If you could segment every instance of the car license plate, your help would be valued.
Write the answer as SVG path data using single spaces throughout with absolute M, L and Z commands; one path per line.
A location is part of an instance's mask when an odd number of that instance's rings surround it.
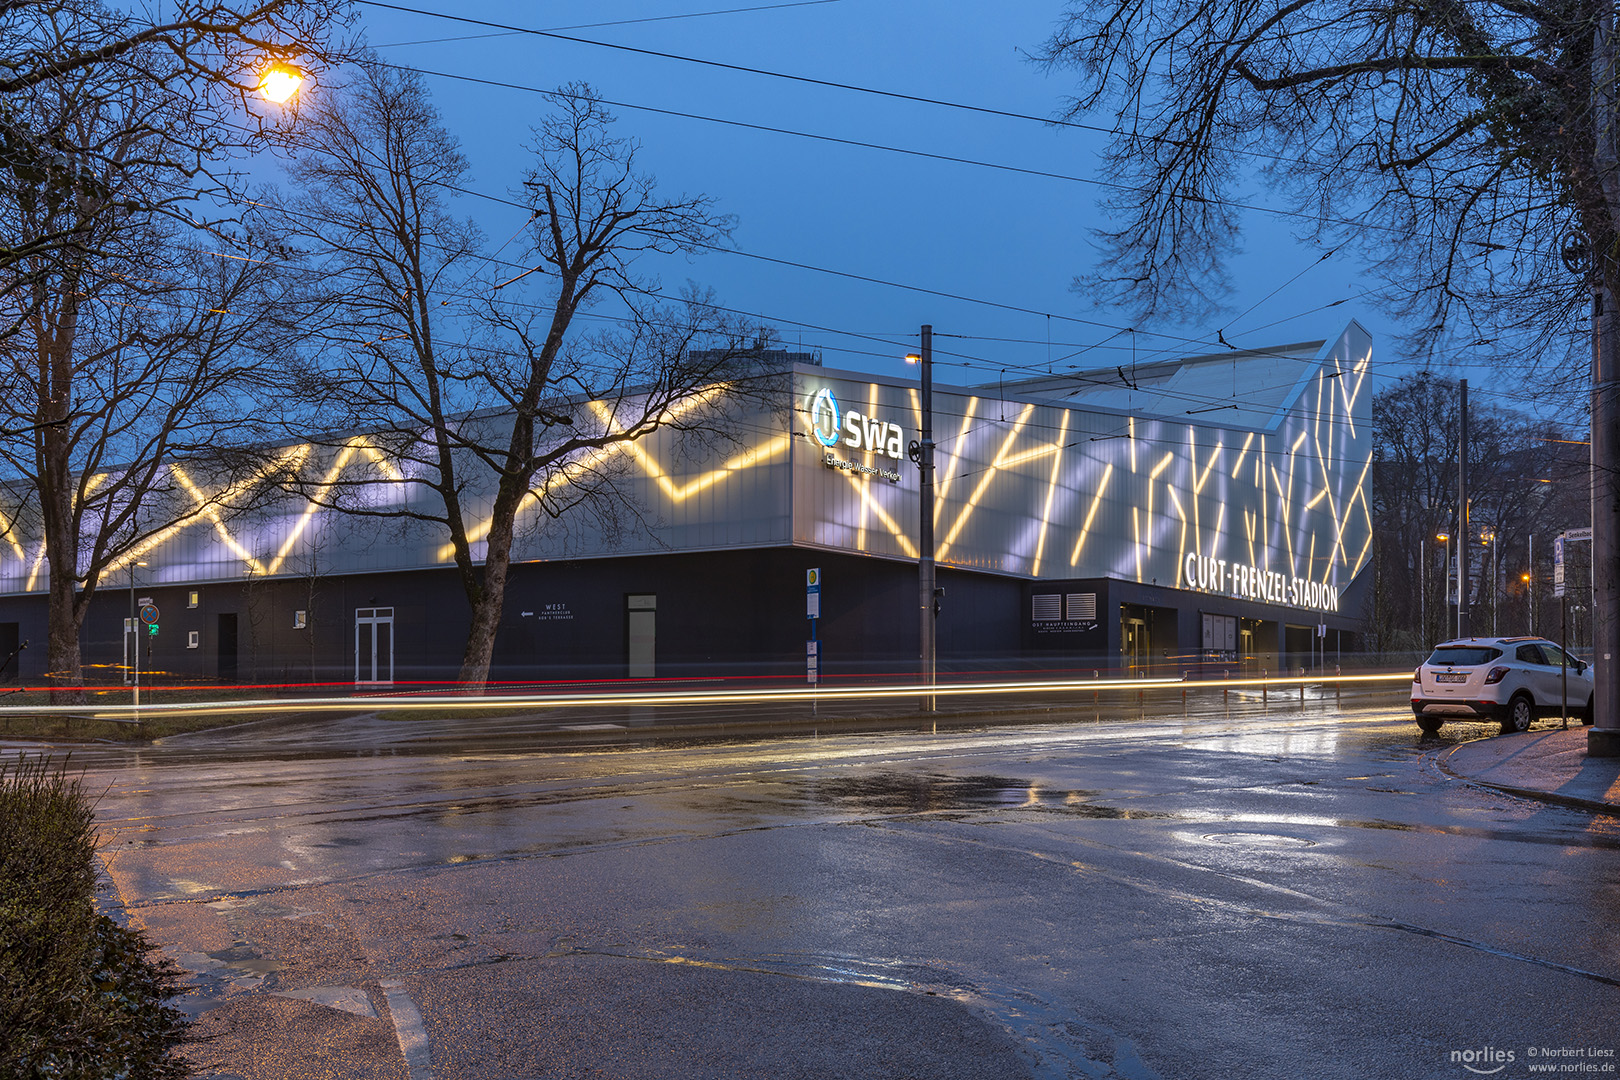
M 1441 683 L 1464 683 L 1467 678 L 1465 673 L 1442 672 L 1435 675 L 1436 682 Z

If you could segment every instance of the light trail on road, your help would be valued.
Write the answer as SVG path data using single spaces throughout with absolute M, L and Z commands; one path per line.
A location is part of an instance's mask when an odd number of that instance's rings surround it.
M 1256 678 L 1198 679 L 1159 677 L 1132 679 L 1084 679 L 924 684 L 913 683 L 866 686 L 794 687 L 743 690 L 727 689 L 618 690 L 552 693 L 439 693 L 213 700 L 143 705 L 46 705 L 0 706 L 0 716 L 72 715 L 117 722 L 173 716 L 265 714 L 295 712 L 375 712 L 438 709 L 458 711 L 504 708 L 524 709 L 861 702 L 887 702 L 928 697 L 972 699 L 1003 695 L 1013 697 L 1091 693 L 1239 690 L 1257 688 L 1267 691 L 1285 688 L 1393 686 L 1411 681 L 1410 672 Z

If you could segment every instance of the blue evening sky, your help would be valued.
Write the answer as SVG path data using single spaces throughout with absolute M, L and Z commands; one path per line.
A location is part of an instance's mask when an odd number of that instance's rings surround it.
M 1227 315 L 1203 325 L 1132 324 L 1125 311 L 1095 307 L 1070 285 L 1095 259 L 1087 230 L 1098 222 L 1099 135 L 1069 128 L 482 27 L 363 3 L 359 26 L 385 59 L 444 74 L 545 89 L 583 79 L 614 103 L 620 132 L 642 141 L 641 163 L 668 189 L 707 192 L 739 219 L 733 242 L 743 252 L 803 267 L 716 253 L 655 268 L 666 290 L 689 278 L 715 289 L 721 302 L 775 325 L 787 347 L 821 350 L 828 365 L 899 375 L 920 323 L 933 323 L 941 383 L 987 382 L 1057 366 L 1099 367 L 1221 349 L 1215 331 L 1240 348 L 1324 338 L 1353 314 L 1380 342 L 1379 376 L 1411 369 L 1392 341 L 1394 325 L 1361 294 L 1371 285 L 1348 252 L 1321 261 L 1321 250 L 1297 240 L 1288 218 L 1251 212 Z M 1057 16 L 1059 0 L 1004 0 L 995 4 L 909 0 L 845 0 L 761 5 L 759 0 L 613 0 L 590 4 L 408 0 L 401 6 L 1048 119 L 1073 87 L 1071 73 L 1045 74 L 1020 53 L 1039 49 Z M 431 75 L 434 98 L 473 164 L 475 190 L 505 197 L 516 188 L 527 158 L 522 146 L 547 103 L 535 93 Z M 522 226 L 519 209 L 469 199 L 462 204 L 497 245 Z M 1008 167 L 995 168 L 736 126 L 750 124 Z M 1281 199 L 1255 183 L 1243 201 L 1281 207 Z M 631 106 L 656 108 L 710 119 L 680 118 Z

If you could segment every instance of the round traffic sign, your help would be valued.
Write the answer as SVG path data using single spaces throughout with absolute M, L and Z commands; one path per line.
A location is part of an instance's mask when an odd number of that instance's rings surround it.
M 145 624 L 150 625 L 156 623 L 159 618 L 159 611 L 156 605 L 152 604 L 146 604 L 141 607 L 139 611 L 139 618 Z

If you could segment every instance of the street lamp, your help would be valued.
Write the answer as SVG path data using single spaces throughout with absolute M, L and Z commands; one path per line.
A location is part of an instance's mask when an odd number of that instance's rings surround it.
M 1492 615 L 1492 637 L 1497 636 L 1498 632 L 1497 612 L 1499 607 L 1499 589 L 1498 585 L 1500 544 L 1497 542 L 1499 538 L 1495 531 L 1486 530 L 1481 533 L 1481 544 L 1491 549 L 1492 564 L 1491 585 Z
M 1521 574 L 1521 582 L 1526 586 L 1528 613 L 1528 633 L 1534 635 L 1534 581 L 1531 573 L 1526 572 Z
M 299 68 L 285 63 L 277 62 L 267 67 L 261 76 L 259 86 L 260 93 L 271 102 L 278 104 L 284 104 L 296 94 L 305 77 Z

